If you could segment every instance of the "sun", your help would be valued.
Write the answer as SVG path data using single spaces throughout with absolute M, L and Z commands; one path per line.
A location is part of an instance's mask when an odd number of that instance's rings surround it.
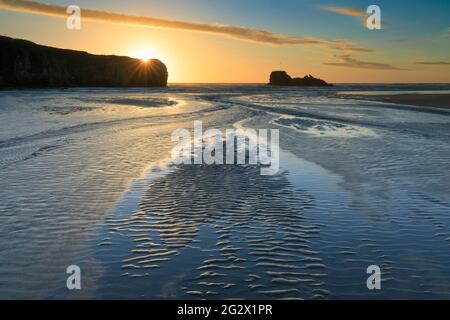
M 148 62 L 152 57 L 152 55 L 148 52 L 150 51 L 137 51 L 130 55 L 131 57 L 139 59 L 143 62 Z
M 142 63 L 146 63 L 150 61 L 152 59 L 163 59 L 164 55 L 159 51 L 152 47 L 145 45 L 138 45 L 133 47 L 126 49 L 128 50 L 124 51 L 129 53 L 125 55 L 127 55 L 133 58 L 138 59 L 142 61 Z

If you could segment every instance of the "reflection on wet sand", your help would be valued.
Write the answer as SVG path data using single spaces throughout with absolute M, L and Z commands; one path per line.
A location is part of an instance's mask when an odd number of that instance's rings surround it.
M 310 298 L 326 295 L 326 291 L 320 288 L 324 267 L 318 253 L 311 248 L 309 239 L 321 231 L 319 225 L 308 222 L 302 215 L 303 210 L 313 205 L 314 199 L 307 194 L 294 188 L 283 174 L 272 176 L 261 176 L 257 166 L 210 165 L 182 165 L 178 170 L 152 183 L 141 201 L 140 210 L 123 219 L 109 219 L 109 225 L 112 230 L 133 239 L 135 244 L 130 253 L 130 257 L 121 262 L 125 277 L 144 275 L 152 276 L 151 269 L 165 266 L 170 260 L 189 259 L 189 255 L 182 257 L 184 248 L 189 247 L 204 252 L 203 259 L 196 260 L 194 272 L 180 282 L 180 296 L 213 296 L 219 298 Z

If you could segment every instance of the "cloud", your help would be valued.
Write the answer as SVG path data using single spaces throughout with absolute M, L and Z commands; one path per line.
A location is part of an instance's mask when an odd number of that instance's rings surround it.
M 363 10 L 354 8 L 339 7 L 329 6 L 322 6 L 321 9 L 327 11 L 332 12 L 338 14 L 354 17 L 358 18 L 359 22 L 360 22 L 361 26 L 366 27 L 366 20 L 368 16 L 367 12 Z M 383 26 L 385 26 L 385 22 L 383 20 Z
M 367 17 L 367 13 L 365 11 L 358 9 L 352 8 L 348 8 L 329 6 L 323 6 L 325 7 L 320 7 L 324 10 L 332 12 L 339 14 L 357 17 Z
M 419 65 L 441 65 L 443 66 L 450 65 L 450 62 L 440 61 L 415 61 L 414 64 Z
M 374 51 L 373 50 L 356 44 L 348 40 L 340 39 L 331 39 L 315 37 L 309 37 L 291 36 L 274 33 L 265 30 L 249 28 L 239 26 L 220 24 L 208 24 L 192 22 L 188 22 L 125 14 L 121 13 L 87 9 L 82 8 L 81 13 L 81 18 L 99 22 L 137 26 L 166 28 L 192 31 L 205 32 L 229 37 L 240 40 L 272 45 L 315 45 L 329 49 L 368 52 Z M 0 0 L 0 9 L 52 16 L 63 18 L 67 18 L 66 7 L 62 5 L 49 4 L 41 2 L 24 0 Z
M 437 36 L 440 38 L 445 38 L 443 39 L 450 38 L 450 27 L 449 27 L 447 28 L 440 32 L 441 33 Z
M 325 65 L 342 67 L 355 68 L 371 69 L 388 70 L 406 70 L 388 64 L 375 62 L 364 61 L 358 60 L 354 58 L 349 55 L 345 54 L 346 55 L 335 55 L 334 57 L 339 59 L 339 62 L 324 62 Z

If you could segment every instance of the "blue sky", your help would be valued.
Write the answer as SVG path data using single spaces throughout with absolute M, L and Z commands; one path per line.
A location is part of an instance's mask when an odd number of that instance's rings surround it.
M 72 0 L 48 0 L 44 2 L 67 5 L 76 4 L 82 7 L 93 8 L 159 17 L 169 17 L 173 19 L 214 23 L 235 24 L 244 26 L 268 29 L 275 32 L 291 34 L 302 34 L 338 37 L 365 38 L 367 34 L 364 29 L 355 28 L 355 19 L 321 10 L 322 6 L 329 6 L 359 8 L 363 10 L 372 4 L 378 5 L 382 10 L 382 16 L 389 29 L 385 34 L 390 36 L 411 37 L 433 35 L 450 27 L 450 0 L 428 0 L 388 1 L 384 0 L 372 1 L 328 1 L 298 0 L 229 0 L 225 1 L 217 0 Z M 0 13 L 4 17 L 5 13 Z
M 440 80 L 450 81 L 450 76 L 444 76 L 443 72 L 450 74 L 449 67 L 445 64 L 433 67 L 415 64 L 415 61 L 448 62 L 450 55 L 450 0 L 370 1 L 254 0 L 127 0 L 47 0 L 46 3 L 66 5 L 75 4 L 83 8 L 87 8 L 174 20 L 214 24 L 219 23 L 261 29 L 286 36 L 316 37 L 320 39 L 345 39 L 362 46 L 373 49 L 373 53 L 357 53 L 320 51 L 304 46 L 286 46 L 278 49 L 266 48 L 264 44 L 250 45 L 240 41 L 192 32 L 136 28 L 112 26 L 107 29 L 99 23 L 90 24 L 77 34 L 66 32 L 57 18 L 27 13 L 18 13 L 0 9 L 0 33 L 15 37 L 24 38 L 50 45 L 61 46 L 101 53 L 109 53 L 126 54 L 127 39 L 131 38 L 136 42 L 137 35 L 154 42 L 152 49 L 166 52 L 167 59 L 175 61 L 172 50 L 181 50 L 175 45 L 189 38 L 194 42 L 209 48 L 211 52 L 226 52 L 233 57 L 259 55 L 254 59 L 269 59 L 273 57 L 293 67 L 296 54 L 304 61 L 310 61 L 311 68 L 325 73 L 325 66 L 337 76 L 337 67 L 358 69 L 376 69 L 379 65 L 385 74 L 390 77 L 388 64 L 393 72 L 396 68 L 399 79 L 408 78 L 407 74 L 399 70 L 423 70 L 431 81 L 435 75 Z M 383 23 L 383 30 L 370 31 L 362 25 L 362 18 L 325 10 L 324 7 L 351 8 L 364 12 L 371 3 L 380 6 Z M 95 30 L 109 30 L 123 36 L 116 41 L 122 41 L 126 46 L 113 45 L 105 39 L 98 38 L 98 46 L 94 46 L 91 36 L 95 34 Z M 158 40 L 170 36 L 173 41 L 170 45 Z M 362 77 L 364 70 L 351 70 L 354 74 Z M 338 63 L 328 63 L 333 56 L 337 57 Z M 317 61 L 311 61 L 311 55 L 317 56 Z M 71 42 L 66 38 L 69 36 L 77 41 Z M 376 79 L 380 78 L 382 74 L 376 73 Z M 126 29 L 129 36 L 121 32 Z

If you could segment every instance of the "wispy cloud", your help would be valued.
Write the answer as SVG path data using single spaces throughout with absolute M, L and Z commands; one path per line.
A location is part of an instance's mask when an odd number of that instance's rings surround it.
M 419 65 L 438 65 L 445 66 L 450 65 L 450 62 L 442 61 L 415 61 L 414 64 Z
M 363 10 L 355 8 L 342 7 L 328 6 L 321 6 L 320 8 L 323 10 L 331 12 L 338 14 L 354 17 L 356 17 L 359 21 L 361 25 L 361 26 L 366 27 L 366 19 L 368 16 L 367 12 Z
M 339 14 L 357 17 L 367 17 L 367 13 L 364 11 L 359 9 L 353 8 L 338 7 L 330 6 L 322 6 L 321 8 L 324 10 L 332 12 Z
M 341 39 L 331 39 L 316 37 L 283 35 L 264 30 L 231 25 L 219 24 L 210 24 L 163 19 L 145 16 L 132 15 L 121 13 L 87 9 L 82 9 L 81 15 L 83 19 L 107 23 L 120 24 L 137 26 L 167 28 L 192 31 L 205 32 L 229 37 L 241 40 L 273 45 L 315 45 L 329 49 L 368 52 L 373 50 L 356 44 L 349 40 Z M 67 15 L 65 6 L 25 0 L 0 0 L 0 9 L 66 18 Z
M 406 70 L 401 68 L 396 67 L 389 64 L 374 62 L 358 60 L 354 58 L 347 54 L 343 55 L 335 55 L 334 58 L 340 60 L 337 62 L 325 62 L 324 64 L 326 65 L 342 67 L 355 68 L 371 69 L 392 70 Z
M 439 37 L 446 38 L 450 38 L 450 27 L 449 27 L 445 29 L 440 33 Z

